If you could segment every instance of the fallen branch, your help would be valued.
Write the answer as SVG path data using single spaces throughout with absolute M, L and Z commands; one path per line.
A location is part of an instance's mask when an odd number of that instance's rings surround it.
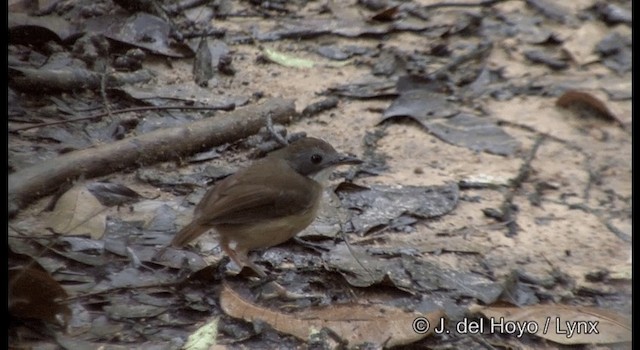
M 106 175 L 116 171 L 136 166 L 175 159 L 222 144 L 250 136 L 266 124 L 266 116 L 270 114 L 274 123 L 286 123 L 295 115 L 294 100 L 272 99 L 263 103 L 236 110 L 223 115 L 205 119 L 181 126 L 159 130 L 98 147 L 72 152 L 18 171 L 9 175 L 8 183 L 9 217 L 14 216 L 20 210 L 35 200 L 51 193 L 61 186 L 82 176 L 89 178 Z
M 12 87 L 18 90 L 31 93 L 37 92 L 58 91 L 71 91 L 83 89 L 99 89 L 103 81 L 102 74 L 87 69 L 67 67 L 58 69 L 38 69 L 19 67 L 9 67 L 9 80 Z M 142 69 L 135 72 L 116 72 L 108 74 L 105 78 L 106 87 L 113 87 L 144 82 L 148 82 L 154 76 L 149 70 Z

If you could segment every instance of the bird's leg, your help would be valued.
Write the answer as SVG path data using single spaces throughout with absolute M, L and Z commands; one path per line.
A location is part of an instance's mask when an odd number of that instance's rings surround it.
M 247 266 L 257 273 L 261 279 L 260 285 L 264 287 L 270 286 L 261 293 L 263 299 L 270 299 L 276 297 L 286 300 L 294 300 L 304 298 L 317 298 L 319 295 L 298 294 L 289 291 L 270 277 L 258 266 L 249 259 L 246 250 L 239 248 L 235 251 L 229 246 L 229 240 L 221 237 L 220 244 L 227 255 L 237 264 L 241 267 Z
M 269 281 L 263 285 L 259 293 L 259 298 L 265 300 L 276 298 L 283 300 L 295 300 L 304 299 L 321 300 L 325 296 L 322 294 L 317 294 L 301 293 L 293 292 L 288 290 L 276 281 Z
M 259 267 L 250 260 L 247 255 L 247 252 L 240 250 L 237 252 L 231 249 L 229 245 L 229 240 L 223 237 L 220 239 L 220 244 L 224 252 L 241 268 L 247 266 L 253 270 L 259 277 L 263 278 L 267 278 L 267 274 Z
M 260 285 L 269 285 L 275 289 L 275 295 L 285 298 L 288 294 L 288 291 L 282 286 L 276 282 L 271 278 L 259 267 L 248 258 L 247 251 L 240 249 L 236 251 L 230 248 L 228 239 L 222 238 L 220 242 L 221 247 L 230 258 L 241 268 L 247 266 L 251 269 L 258 274 L 261 280 Z M 266 294 L 272 294 L 271 292 Z

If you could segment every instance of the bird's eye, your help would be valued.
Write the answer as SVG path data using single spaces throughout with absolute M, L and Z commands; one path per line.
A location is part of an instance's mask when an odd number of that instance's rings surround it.
M 312 163 L 316 164 L 320 164 L 318 163 L 322 162 L 323 158 L 320 154 L 313 154 L 311 157 L 311 159 Z

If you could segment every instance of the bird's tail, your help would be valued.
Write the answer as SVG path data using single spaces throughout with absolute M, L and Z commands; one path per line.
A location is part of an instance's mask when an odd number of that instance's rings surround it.
M 186 226 L 180 231 L 174 237 L 170 245 L 175 248 L 182 248 L 187 244 L 201 235 L 209 229 L 209 227 L 203 226 L 198 224 L 194 222 L 192 222 Z

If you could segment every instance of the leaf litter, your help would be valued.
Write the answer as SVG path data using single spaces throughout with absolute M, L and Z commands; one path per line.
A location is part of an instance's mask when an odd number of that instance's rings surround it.
M 210 90 L 196 87 L 180 59 L 158 63 L 147 57 L 141 66 L 153 68 L 158 80 L 146 85 L 126 85 L 102 91 L 92 58 L 82 74 L 91 85 L 54 85 L 112 107 L 122 104 L 121 95 L 137 103 L 164 104 L 173 100 L 188 104 L 241 104 L 258 102 L 265 94 L 296 95 L 304 107 L 319 92 L 340 96 L 333 108 L 315 115 L 316 120 L 293 123 L 292 130 L 328 138 L 342 149 L 357 150 L 358 135 L 367 147 L 365 158 L 373 163 L 348 173 L 348 179 L 367 189 L 330 195 L 318 221 L 303 234 L 304 246 L 292 243 L 266 251 L 256 261 L 269 267 L 282 284 L 301 292 L 321 292 L 325 296 L 294 301 L 286 305 L 237 297 L 231 301 L 247 313 L 224 315 L 218 307 L 218 295 L 234 292 L 216 283 L 226 266 L 217 245 L 207 237 L 189 249 L 157 251 L 172 238 L 189 207 L 180 203 L 197 186 L 225 175 L 224 170 L 164 179 L 159 174 L 175 173 L 176 167 L 159 167 L 155 176 L 141 175 L 144 197 L 104 183 L 74 196 L 57 232 L 64 232 L 88 218 L 79 216 L 97 192 L 101 207 L 125 203 L 129 208 L 110 208 L 101 223 L 102 239 L 87 238 L 93 232 L 85 227 L 80 236 L 58 235 L 35 241 L 26 234 L 44 233 L 38 220 L 14 222 L 20 238 L 12 237 L 9 245 L 38 261 L 72 298 L 72 322 L 92 332 L 72 337 L 58 335 L 55 341 L 68 348 L 90 348 L 115 343 L 149 347 L 178 348 L 196 328 L 220 316 L 216 338 L 245 345 L 284 344 L 282 336 L 268 326 L 297 337 L 307 344 L 344 344 L 349 337 L 335 331 L 332 312 L 363 313 L 362 319 L 374 319 L 373 295 L 385 295 L 384 303 L 412 309 L 442 302 L 448 317 L 462 318 L 469 303 L 478 300 L 490 306 L 506 288 L 527 308 L 540 307 L 539 314 L 550 315 L 552 307 L 599 315 L 598 321 L 606 319 L 601 313 L 561 304 L 545 309 L 539 300 L 602 305 L 624 311 L 629 281 L 620 253 L 628 251 L 613 238 L 601 238 L 611 225 L 596 226 L 598 201 L 617 213 L 616 226 L 625 225 L 630 193 L 621 174 L 627 172 L 623 137 L 615 128 L 630 124 L 628 71 L 632 65 L 625 26 L 630 22 L 630 3 L 558 6 L 545 1 L 485 2 L 470 7 L 441 4 L 425 6 L 410 2 L 397 7 L 369 7 L 365 4 L 294 5 L 226 3 L 212 11 L 203 7 L 192 10 L 229 28 L 217 32 L 204 21 L 194 21 L 226 44 L 233 61 L 234 78 L 226 77 L 219 66 Z M 461 181 L 486 176 L 503 179 L 520 167 L 502 168 L 502 164 L 516 163 L 536 134 L 551 127 L 555 138 L 545 144 L 549 151 L 532 162 L 532 174 L 515 194 L 520 234 L 515 238 L 502 237 L 503 225 L 485 225 L 481 208 L 500 207 L 493 192 L 512 190 L 501 181 L 498 185 L 465 187 Z M 179 57 L 193 55 L 187 44 L 176 49 L 172 25 L 159 17 L 137 14 L 109 23 L 99 10 L 84 8 L 95 13 L 110 40 L 110 56 L 120 56 L 118 45 L 146 47 L 150 53 Z M 109 141 L 119 121 L 38 131 L 60 143 L 55 152 L 44 153 L 33 133 L 10 133 L 11 164 L 30 164 L 16 159 L 16 150 L 41 149 L 38 157 L 51 158 L 60 153 Z M 46 62 L 48 54 L 68 47 L 48 44 L 36 52 L 15 41 L 10 44 L 10 86 L 20 93 L 20 107 L 28 111 L 35 106 L 29 86 L 34 62 Z M 299 51 L 314 52 L 351 63 L 339 69 L 317 66 L 302 75 L 282 66 L 261 63 L 252 69 L 261 41 L 281 40 L 277 49 L 297 57 Z M 154 113 L 146 115 L 131 128 L 120 128 L 119 138 L 208 116 L 203 115 Z M 557 149 L 563 146 L 588 150 L 591 145 L 610 159 L 607 167 L 579 169 Z M 37 47 L 37 35 L 57 41 L 70 39 L 64 31 L 27 18 L 31 28 L 17 27 Z M 561 105 L 586 104 L 610 119 L 578 120 L 554 106 L 557 98 Z M 577 337 L 576 344 L 626 341 L 624 322 L 604 326 L 608 337 Z M 284 327 L 271 316 L 286 317 L 284 310 L 308 310 L 316 302 L 330 314 L 314 313 L 314 322 L 293 313 L 297 328 Z M 514 264 L 533 274 L 556 276 L 553 283 L 537 282 L 528 275 L 519 275 L 512 286 L 502 284 Z M 565 198 L 574 199 L 584 216 L 574 222 L 579 232 L 557 228 L 556 223 L 577 218 L 567 214 Z M 416 336 L 391 341 L 431 346 L 439 342 L 454 344 L 451 339 Z M 540 192 L 536 206 L 529 206 L 526 198 L 538 183 L 547 181 L 556 184 L 554 191 Z M 397 136 L 384 152 L 368 137 L 372 130 Z M 358 307 L 339 306 L 351 285 L 356 286 Z M 145 37 L 118 35 L 128 26 L 149 29 L 159 25 Z M 596 278 L 598 261 L 614 262 L 609 277 Z M 418 149 L 430 139 L 429 150 L 412 159 L 403 156 L 403 150 Z M 407 74 L 437 81 L 433 86 L 418 82 L 403 86 Z M 37 98 L 42 111 L 62 109 L 47 99 Z M 374 334 L 353 340 L 390 346 Z M 405 167 L 414 173 L 406 183 L 393 182 Z M 419 123 L 422 133 L 416 147 L 415 125 L 401 122 L 408 117 Z M 578 135 L 588 127 L 600 136 L 595 142 Z M 332 127 L 345 116 L 354 128 Z M 268 18 L 245 21 L 243 16 L 269 13 Z M 226 165 L 228 148 L 213 158 Z M 188 279 L 178 288 L 175 282 L 198 273 L 203 280 Z M 489 38 L 492 43 L 481 50 L 478 41 Z M 60 118 L 43 113 L 37 122 Z M 290 337 L 283 339 L 290 347 L 301 346 Z M 351 248 L 340 242 L 347 230 Z M 177 71 L 171 80 L 163 76 L 168 69 Z M 597 246 L 585 254 L 579 244 Z M 571 189 L 585 187 L 586 198 Z M 566 132 L 566 121 L 571 121 L 574 134 Z M 59 64 L 79 64 L 64 57 Z M 575 174 L 585 169 L 589 181 Z M 526 57 L 548 65 L 531 65 Z M 149 47 L 148 37 L 162 46 Z M 417 315 L 403 311 L 408 321 Z M 251 320 L 250 326 L 232 317 Z M 541 219 L 530 224 L 529 215 Z M 537 50 L 550 56 L 531 55 Z M 485 166 L 475 172 L 476 162 Z M 623 28 L 607 27 L 618 22 Z

